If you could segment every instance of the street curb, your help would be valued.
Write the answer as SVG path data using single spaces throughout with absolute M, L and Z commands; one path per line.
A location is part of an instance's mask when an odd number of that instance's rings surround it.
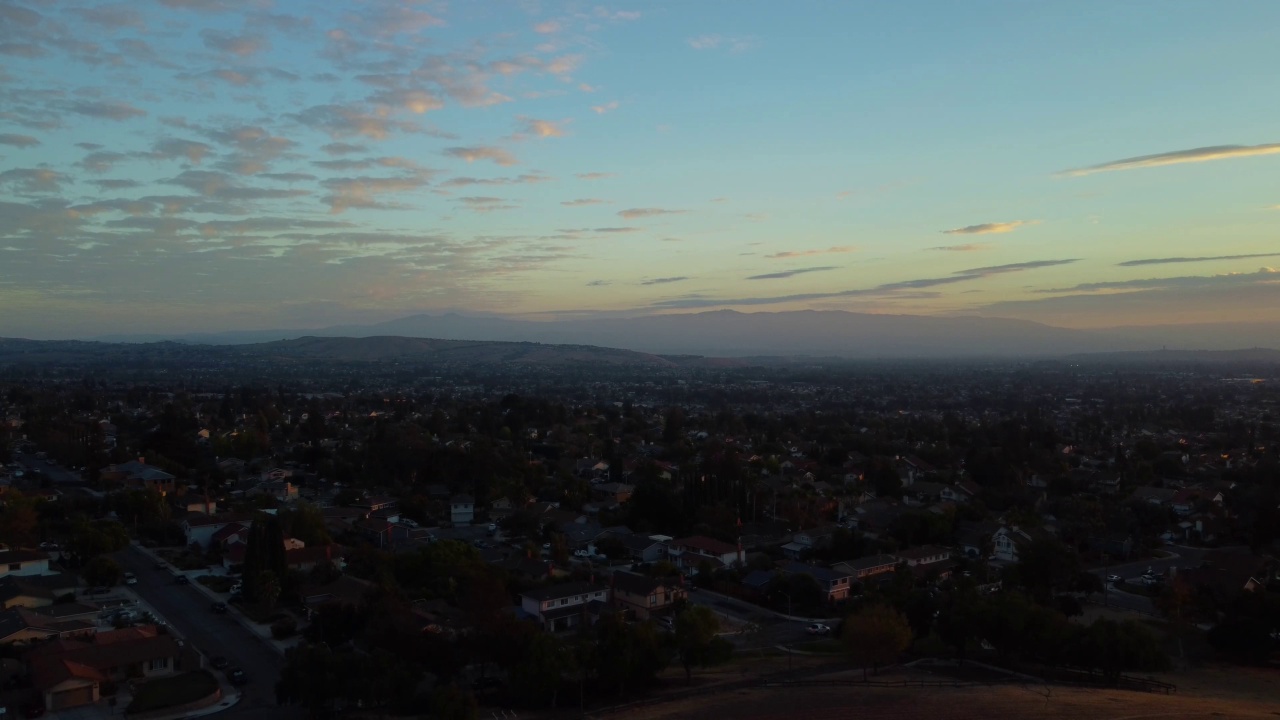
M 228 612 L 243 628 L 273 651 L 282 657 L 286 655 L 287 650 L 278 646 L 269 638 L 262 635 L 243 615 L 237 608 L 228 604 Z M 197 581 L 193 581 L 189 584 L 212 601 L 226 602 L 207 587 Z M 164 561 L 159 556 L 134 541 L 134 546 L 156 561 Z M 185 575 L 190 571 L 178 571 Z

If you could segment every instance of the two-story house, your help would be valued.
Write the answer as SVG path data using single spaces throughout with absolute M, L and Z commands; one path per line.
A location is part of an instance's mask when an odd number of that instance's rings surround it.
M 578 581 L 560 584 L 547 585 L 524 592 L 521 597 L 521 609 L 524 614 L 538 622 L 549 632 L 558 632 L 578 626 L 583 616 L 598 615 L 602 607 L 607 606 L 611 601 L 608 588 L 591 583 Z
M 866 556 L 853 560 L 833 564 L 832 569 L 848 574 L 857 581 L 861 582 L 876 576 L 894 572 L 900 562 L 893 555 L 882 554 Z
M 797 562 L 793 562 L 786 565 L 782 571 L 787 574 L 800 574 L 809 576 L 822 588 L 826 595 L 827 602 L 832 604 L 848 599 L 850 592 L 850 583 L 854 576 L 849 572 L 835 568 L 824 568 Z
M 450 497 L 450 520 L 455 525 L 467 525 L 474 521 L 475 503 L 474 497 L 466 494 L 460 494 Z
M 193 515 L 185 518 L 182 522 L 187 547 L 194 543 L 207 550 L 213 541 L 213 536 L 225 527 L 234 524 L 246 526 L 252 522 L 252 515 L 243 513 L 229 514 L 218 515 Z
M 8 576 L 39 576 L 55 574 L 49 567 L 50 556 L 40 550 L 23 549 L 0 550 L 0 578 Z
M 725 567 L 731 567 L 742 562 L 740 549 L 734 545 L 703 536 L 692 536 L 670 541 L 667 545 L 667 554 L 670 561 L 678 568 L 687 574 L 696 574 L 701 563 L 705 562 L 711 565 L 713 570 Z
M 654 578 L 630 572 L 617 572 L 612 575 L 612 593 L 614 604 L 639 620 L 669 614 L 677 602 L 687 598 L 687 592 L 677 579 L 665 578 Z

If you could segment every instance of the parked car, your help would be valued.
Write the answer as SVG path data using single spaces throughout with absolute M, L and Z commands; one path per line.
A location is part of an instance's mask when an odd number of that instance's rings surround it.
M 210 660 L 210 665 L 214 668 L 220 670 L 225 669 L 229 664 L 227 659 L 222 656 L 213 656 Z
M 126 572 L 123 577 L 124 577 L 124 584 L 129 585 L 137 585 L 138 580 L 134 573 Z
M 168 567 L 165 562 L 161 561 L 156 561 L 153 567 L 157 570 L 164 570 Z
M 1111 574 L 1106 578 L 1109 583 L 1118 583 L 1122 581 L 1122 579 L 1119 575 Z
M 242 583 L 235 583 L 230 587 L 229 592 L 232 595 L 236 595 L 241 593 L 243 589 Z
M 496 523 L 489 523 L 486 530 L 490 533 L 494 533 L 497 531 L 498 527 Z
M 831 628 L 825 624 L 815 623 L 808 626 L 807 632 L 812 635 L 829 635 L 831 632 Z
M 175 578 L 175 583 L 179 585 L 187 585 L 190 583 L 190 579 L 185 575 L 176 575 Z
M 419 524 L 415 521 L 411 519 L 407 518 L 401 518 L 400 523 L 405 526 L 411 528 L 418 528 Z
M 226 603 L 221 601 L 212 603 L 211 607 L 211 611 L 216 614 L 224 614 L 228 612 L 228 607 Z
M 229 681 L 234 685 L 245 685 L 248 681 L 247 676 L 243 670 L 237 667 L 229 669 L 226 674 Z

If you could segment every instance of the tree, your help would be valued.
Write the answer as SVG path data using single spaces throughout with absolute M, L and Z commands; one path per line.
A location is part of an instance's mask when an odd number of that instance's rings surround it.
M 129 545 L 129 535 L 124 526 L 118 522 L 110 520 L 102 520 L 90 521 L 82 519 L 73 524 L 68 550 L 73 565 L 82 566 L 95 557 L 120 551 Z
M 686 684 L 691 684 L 692 668 L 696 666 L 705 667 L 725 663 L 732 657 L 733 645 L 717 635 L 720 629 L 719 619 L 710 608 L 696 604 L 683 612 L 676 618 L 674 639 L 677 656 L 686 673 Z
M 25 547 L 34 545 L 37 538 L 39 517 L 35 507 L 35 499 L 22 496 L 21 492 L 13 491 L 6 495 L 3 510 L 0 514 L 0 542 L 11 547 Z
M 250 526 L 245 552 L 245 558 L 242 570 L 243 582 L 242 593 L 247 600 L 259 600 L 260 589 L 258 584 L 268 571 L 274 575 L 278 587 L 287 572 L 287 564 L 283 531 L 279 518 L 273 515 L 262 513 L 255 518 Z
M 436 688 L 432 695 L 431 704 L 433 715 L 440 720 L 476 720 L 478 716 L 478 705 L 474 694 L 460 689 L 455 685 L 443 685 Z
M 866 607 L 859 613 L 848 618 L 844 623 L 842 639 L 854 662 L 861 665 L 866 679 L 868 666 L 875 669 L 893 662 L 910 646 L 912 635 L 910 625 L 904 615 L 892 607 L 877 604 Z
M 572 651 L 558 638 L 547 633 L 540 633 L 532 639 L 524 660 L 513 669 L 511 675 L 512 684 L 520 696 L 548 701 L 552 708 L 556 708 L 559 690 L 565 675 L 573 670 L 574 660 Z
M 255 583 L 257 598 L 269 614 L 272 610 L 282 591 L 281 580 L 275 573 L 269 570 L 263 570 Z
M 282 523 L 287 531 L 288 536 L 302 541 L 308 547 L 329 545 L 333 542 L 325 524 L 323 515 L 317 506 L 306 502 L 302 502 L 282 514 Z
M 94 558 L 86 564 L 82 571 L 84 578 L 90 585 L 97 586 L 110 587 L 118 584 L 121 580 L 123 572 L 119 564 L 111 558 L 104 556 L 99 556 Z

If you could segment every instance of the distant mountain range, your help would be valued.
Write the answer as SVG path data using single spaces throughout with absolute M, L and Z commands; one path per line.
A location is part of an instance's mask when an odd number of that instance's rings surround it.
M 1079 331 L 1027 321 L 999 318 L 866 314 L 837 311 L 806 311 L 767 313 L 724 311 L 611 319 L 592 319 L 539 322 L 453 314 L 412 316 L 376 324 L 306 329 L 175 335 L 107 336 L 98 340 L 122 342 L 151 342 L 166 340 L 216 345 L 254 343 L 305 337 L 353 337 L 444 338 L 461 341 L 525 342 L 617 348 L 644 353 L 733 357 L 783 357 L 806 356 L 855 358 L 1038 357 L 1088 353 L 1157 350 L 1221 350 L 1280 345 L 1280 323 L 1126 327 Z

